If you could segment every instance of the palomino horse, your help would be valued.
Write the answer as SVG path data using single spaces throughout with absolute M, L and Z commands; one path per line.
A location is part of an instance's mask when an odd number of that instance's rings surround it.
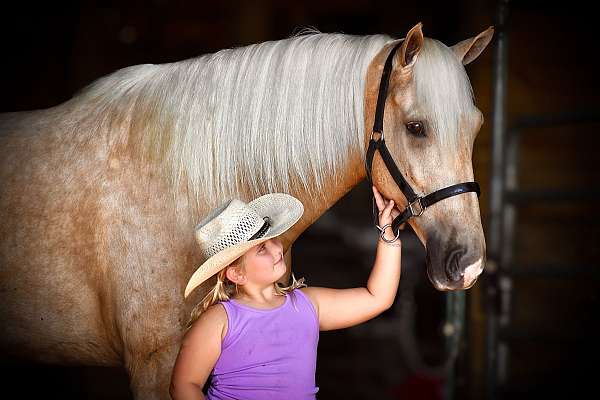
M 98 80 L 66 102 L 50 109 L 5 114 L 0 117 L 1 231 L 0 310 L 3 325 L 2 352 L 26 356 L 40 362 L 124 366 L 129 373 L 133 394 L 140 399 L 167 399 L 170 374 L 190 310 L 203 294 L 205 286 L 184 302 L 183 289 L 196 266 L 202 262 L 192 234 L 195 223 L 212 208 L 231 196 L 247 200 L 264 193 L 281 191 L 296 195 L 306 206 L 304 218 L 282 238 L 286 250 L 307 227 L 366 176 L 364 162 L 383 63 L 397 40 L 384 35 L 356 36 L 311 32 L 292 38 L 223 51 L 172 64 L 132 66 Z M 463 65 L 473 61 L 491 40 L 492 28 L 451 47 L 423 36 L 420 23 L 410 30 L 393 59 L 385 116 L 387 146 L 406 179 L 420 195 L 457 183 L 473 180 L 471 157 L 473 143 L 484 118 L 473 103 L 471 87 Z M 410 222 L 428 252 L 428 272 L 433 285 L 440 290 L 464 289 L 473 285 L 484 264 L 485 245 L 476 193 L 467 193 L 441 201 Z M 377 152 L 373 161 L 373 180 L 384 195 L 402 206 L 407 204 Z M 416 132 L 408 125 L 418 121 L 425 131 Z

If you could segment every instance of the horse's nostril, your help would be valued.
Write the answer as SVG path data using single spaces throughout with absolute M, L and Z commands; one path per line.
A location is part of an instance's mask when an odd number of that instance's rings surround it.
M 463 278 L 464 272 L 461 270 L 459 261 L 462 256 L 462 252 L 459 250 L 453 250 L 447 258 L 445 268 L 446 275 L 449 281 L 454 282 L 460 281 Z

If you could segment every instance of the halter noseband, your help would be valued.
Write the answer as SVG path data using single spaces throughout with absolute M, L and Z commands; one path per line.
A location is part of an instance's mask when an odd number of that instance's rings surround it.
M 383 119 L 394 55 L 403 42 L 399 42 L 391 51 L 387 57 L 382 74 L 380 83 L 373 129 L 366 155 L 366 169 L 368 181 L 372 184 L 372 164 L 375 151 L 378 150 L 389 172 L 409 203 L 403 212 L 393 220 L 391 227 L 397 239 L 399 235 L 399 227 L 411 218 L 422 215 L 426 208 L 444 199 L 461 194 L 471 192 L 476 192 L 479 198 L 480 188 L 478 182 L 468 182 L 452 185 L 434 192 L 422 197 L 417 195 L 399 170 L 387 148 L 385 143 L 383 127 Z M 376 208 L 373 200 L 373 210 L 375 225 L 378 226 Z M 377 141 L 373 137 L 373 133 L 379 133 L 380 137 Z

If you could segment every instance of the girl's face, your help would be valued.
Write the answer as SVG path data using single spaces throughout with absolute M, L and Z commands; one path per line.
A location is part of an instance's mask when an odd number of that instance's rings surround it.
M 252 248 L 245 253 L 243 262 L 246 279 L 250 282 L 261 285 L 266 285 L 274 283 L 282 277 L 286 271 L 286 267 L 283 255 L 283 246 L 281 242 L 278 238 L 272 238 Z

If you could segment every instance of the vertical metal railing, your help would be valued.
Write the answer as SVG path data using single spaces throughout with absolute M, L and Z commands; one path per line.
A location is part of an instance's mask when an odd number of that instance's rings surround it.
M 487 247 L 488 251 L 485 280 L 485 305 L 487 326 L 486 349 L 486 398 L 492 400 L 496 398 L 495 390 L 498 372 L 497 368 L 498 348 L 497 344 L 499 296 L 498 272 L 501 267 L 502 235 L 504 191 L 505 178 L 504 173 L 506 125 L 507 72 L 508 64 L 508 32 L 507 23 L 509 11 L 509 0 L 498 0 L 496 12 L 495 31 L 496 36 L 493 57 L 492 149 L 491 170 L 490 202 Z
M 457 366 L 456 364 L 461 347 L 461 343 L 464 337 L 465 317 L 465 304 L 466 296 L 464 291 L 457 292 L 448 292 L 445 297 L 446 301 L 446 320 L 442 330 L 445 337 L 445 344 L 448 363 L 446 374 L 446 380 L 444 396 L 445 400 L 454 400 L 456 397 L 456 386 Z

